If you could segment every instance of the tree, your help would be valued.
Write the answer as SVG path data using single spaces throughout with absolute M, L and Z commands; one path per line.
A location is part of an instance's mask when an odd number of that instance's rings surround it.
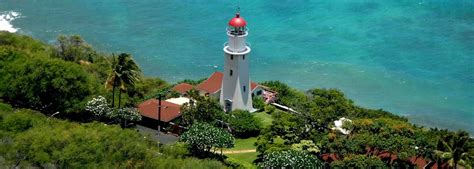
M 115 99 L 115 90 L 118 86 L 119 88 L 119 104 L 118 106 L 120 109 L 121 105 L 121 94 L 122 92 L 127 90 L 127 88 L 132 87 L 134 86 L 136 82 L 140 80 L 140 73 L 141 71 L 138 66 L 133 60 L 130 54 L 123 53 L 119 55 L 117 60 L 116 61 L 114 57 L 114 61 L 112 65 L 112 70 L 109 75 L 109 77 L 106 83 L 106 88 L 112 88 L 113 99 L 112 100 L 112 107 L 115 107 L 114 101 Z
M 119 122 L 124 121 L 139 121 L 141 120 L 141 116 L 136 108 L 122 108 L 118 109 L 109 107 L 109 106 L 106 99 L 102 96 L 97 96 L 99 97 L 91 99 L 86 105 L 86 111 L 90 112 L 100 119 L 106 120 L 119 121 Z
M 58 43 L 56 47 L 56 51 L 55 55 L 58 57 L 67 61 L 74 61 L 76 62 L 80 60 L 85 60 L 91 62 L 93 61 L 93 59 L 96 55 L 96 51 L 79 36 L 78 35 L 68 36 L 60 35 L 57 39 Z
M 236 111 L 232 111 L 227 117 L 226 120 L 229 124 L 233 134 L 237 137 L 242 138 L 246 138 L 259 135 L 261 127 L 261 122 L 256 119 L 250 112 L 246 111 L 238 110 L 234 110 Z
M 312 154 L 315 154 L 320 152 L 320 148 L 321 146 L 320 144 L 316 145 L 312 140 L 301 140 L 300 143 L 293 144 L 292 146 L 291 146 L 293 150 L 300 151 L 305 151 Z
M 77 112 L 81 110 L 88 96 L 96 92 L 95 88 L 97 84 L 92 77 L 85 72 L 79 65 L 61 60 L 41 57 L 35 57 L 31 58 L 26 56 L 18 56 L 18 57 L 5 63 L 0 69 L 0 94 L 3 99 L 17 106 L 31 108 L 49 113 L 60 112 Z
M 372 156 L 373 157 L 368 157 L 364 155 L 351 155 L 346 157 L 342 160 L 338 160 L 331 163 L 331 168 L 387 168 L 387 167 L 379 158 Z
M 254 108 L 255 108 L 259 111 L 264 110 L 265 106 L 265 103 L 262 97 L 260 97 L 256 96 L 255 98 L 254 96 L 252 103 Z
M 182 125 L 186 125 L 190 126 L 196 122 L 214 123 L 218 120 L 223 120 L 224 113 L 219 103 L 215 100 L 209 97 L 204 96 L 200 96 L 198 92 L 194 89 L 190 91 L 189 90 L 188 94 L 191 98 L 190 103 L 186 103 L 181 107 L 182 117 Z
M 323 168 L 323 166 L 322 162 L 318 160 L 315 156 L 308 154 L 302 151 L 286 150 L 288 151 L 277 151 L 271 152 L 263 156 L 263 162 L 259 163 L 259 166 L 263 168 L 318 168 Z
M 451 134 L 439 139 L 437 149 L 435 152 L 436 156 L 442 160 L 443 162 L 447 162 L 450 167 L 457 168 L 459 165 L 470 168 L 469 160 L 474 158 L 474 154 L 471 154 L 474 148 L 469 142 L 470 138 L 468 133 L 463 131 L 459 131 L 459 132 Z
M 205 123 L 196 123 L 190 127 L 188 131 L 185 132 L 181 135 L 180 140 L 188 144 L 191 152 L 197 155 L 201 156 L 210 154 L 212 148 L 230 148 L 234 146 L 234 139 L 231 134 L 224 130 L 219 128 L 213 127 L 212 125 Z

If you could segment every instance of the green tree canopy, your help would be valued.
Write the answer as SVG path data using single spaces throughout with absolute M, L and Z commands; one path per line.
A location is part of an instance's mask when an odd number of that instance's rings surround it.
M 54 57 L 55 56 L 62 59 L 63 59 L 67 61 L 76 61 L 82 60 L 86 61 L 93 62 L 93 60 L 96 56 L 97 55 L 96 51 L 79 36 L 78 35 L 74 35 L 70 36 L 60 35 L 57 39 L 57 44 Z
M 271 152 L 263 156 L 263 162 L 259 163 L 259 166 L 263 168 L 312 168 L 310 169 L 317 168 L 323 168 L 323 165 L 321 161 L 320 161 L 314 156 L 301 151 L 287 150 L 289 151 L 277 151 Z
M 21 57 L 3 65 L 0 71 L 0 96 L 5 100 L 18 106 L 31 108 L 44 111 L 49 113 L 58 111 L 63 112 L 76 112 L 82 109 L 85 103 L 85 99 L 96 91 L 95 82 L 79 65 L 57 59 L 51 59 L 39 57 L 31 58 Z
M 232 128 L 232 133 L 237 137 L 242 138 L 246 138 L 256 136 L 258 136 L 262 125 L 261 122 L 256 119 L 250 112 L 246 111 L 239 110 L 235 110 L 228 114 L 226 120 L 230 126 L 231 130 Z
M 232 135 L 226 131 L 222 129 L 214 127 L 212 125 L 205 123 L 195 123 L 185 132 L 181 135 L 180 140 L 188 144 L 191 151 L 198 155 L 205 155 L 210 153 L 212 148 L 230 148 L 234 146 L 234 139 Z
M 181 124 L 190 126 L 196 122 L 202 122 L 215 124 L 217 120 L 224 120 L 224 114 L 223 110 L 220 105 L 215 99 L 208 97 L 204 96 L 200 96 L 197 91 L 194 89 L 188 92 L 192 99 L 190 103 L 185 103 L 181 108 L 182 115 L 182 119 Z

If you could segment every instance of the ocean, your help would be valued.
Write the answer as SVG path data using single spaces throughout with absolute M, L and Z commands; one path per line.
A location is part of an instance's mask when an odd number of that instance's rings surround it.
M 248 41 L 252 44 L 251 61 L 251 77 L 253 81 L 279 80 L 301 90 L 313 88 L 339 88 L 358 105 L 370 108 L 386 110 L 407 117 L 416 124 L 455 130 L 462 129 L 474 134 L 474 48 L 474 0 L 468 0 L 281 0 L 277 1 L 259 0 L 208 0 L 204 1 L 194 0 L 167 1 L 161 0 L 21 0 L 0 0 L 0 29 L 32 36 L 51 44 L 59 34 L 78 34 L 99 50 L 110 52 L 127 52 L 132 53 L 146 76 L 157 76 L 173 83 L 185 79 L 198 79 L 208 77 L 215 69 L 222 70 L 223 62 L 223 44 L 226 40 L 225 29 L 229 19 L 234 16 L 238 6 L 241 10 L 241 16 L 247 20 L 250 31 Z

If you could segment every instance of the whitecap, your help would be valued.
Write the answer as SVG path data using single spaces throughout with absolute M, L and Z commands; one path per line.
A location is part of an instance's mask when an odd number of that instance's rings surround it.
M 21 15 L 19 12 L 11 11 L 6 11 L 4 12 L 0 12 L 0 31 L 4 31 L 13 32 L 11 33 L 17 32 L 19 28 L 16 28 L 10 23 L 14 20 L 21 17 Z

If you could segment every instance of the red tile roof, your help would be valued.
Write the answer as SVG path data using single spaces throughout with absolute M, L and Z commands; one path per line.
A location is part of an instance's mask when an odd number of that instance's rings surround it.
M 223 73 L 221 72 L 214 72 L 209 78 L 198 85 L 195 87 L 199 90 L 206 91 L 204 92 L 212 94 L 217 92 L 221 89 L 223 77 Z M 251 91 L 255 90 L 259 85 L 260 84 L 254 83 L 256 82 L 251 82 Z
M 251 82 L 251 91 L 255 90 L 259 85 L 257 83 L 253 82 Z
M 180 106 L 176 104 L 161 100 L 161 121 L 166 122 L 167 122 L 171 121 L 180 116 L 181 116 L 180 110 Z M 158 104 L 159 104 L 157 99 L 150 99 L 138 105 L 138 109 L 141 115 L 150 118 L 157 120 L 158 120 Z
M 223 77 L 223 73 L 221 72 L 214 72 L 209 78 L 198 85 L 195 87 L 199 90 L 205 91 L 207 93 L 212 94 L 217 92 L 221 89 Z
M 173 91 L 174 90 L 182 94 L 186 94 L 186 93 L 194 88 L 194 86 L 190 84 L 186 83 L 180 83 L 173 87 Z

